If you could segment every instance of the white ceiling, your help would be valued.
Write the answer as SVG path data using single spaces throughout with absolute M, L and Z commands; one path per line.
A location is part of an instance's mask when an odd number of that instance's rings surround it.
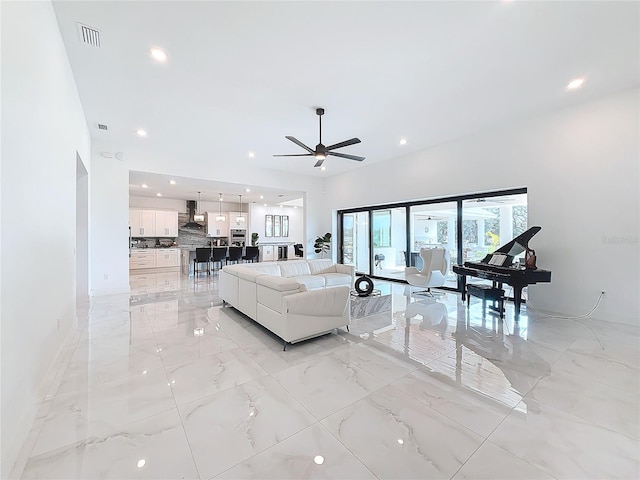
M 94 143 L 106 151 L 123 153 L 126 160 L 134 151 L 174 156 L 177 162 L 195 162 L 203 159 L 220 169 L 229 163 L 256 166 L 316 176 L 327 176 L 410 153 L 496 125 L 589 100 L 639 85 L 639 2 L 434 2 L 201 2 L 177 1 L 159 2 L 54 1 L 54 6 Z M 363 163 L 328 157 L 325 172 L 313 167 L 313 158 L 273 158 L 273 154 L 305 152 L 283 137 L 290 134 L 313 148 L 319 139 L 315 107 L 324 107 L 323 143 L 327 145 L 358 136 L 363 142 L 339 151 L 367 157 Z M 101 48 L 88 47 L 79 41 L 77 21 L 101 30 Z M 160 65 L 149 57 L 150 47 L 160 47 L 168 53 L 168 62 Z M 583 89 L 567 92 L 564 87 L 576 76 L 588 79 Z M 149 131 L 145 139 L 135 135 L 139 127 Z M 106 132 L 97 129 L 96 123 L 109 125 Z M 399 139 L 407 138 L 407 145 L 399 146 Z
M 222 193 L 224 202 L 239 203 L 241 194 L 243 203 L 259 203 L 268 205 L 303 206 L 304 192 L 300 191 L 276 189 L 262 186 L 243 185 L 174 176 L 156 174 L 147 172 L 130 171 L 130 177 L 129 190 L 131 195 L 145 197 L 156 197 L 159 192 L 163 198 L 186 200 L 198 200 L 210 202 L 217 202 L 220 198 L 219 194 Z M 197 192 L 200 192 L 200 198 L 198 198 Z M 176 184 L 168 183 L 172 181 Z

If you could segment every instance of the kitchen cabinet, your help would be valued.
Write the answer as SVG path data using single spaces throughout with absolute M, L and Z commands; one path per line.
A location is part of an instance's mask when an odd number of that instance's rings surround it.
M 156 268 L 156 254 L 154 249 L 132 249 L 131 254 L 129 261 L 129 268 L 133 270 L 134 269 L 141 269 Z
M 229 212 L 229 229 L 247 229 L 247 218 L 248 216 L 246 212 L 241 215 L 240 212 Z M 244 217 L 245 221 L 243 222 L 237 221 L 240 216 Z
M 155 236 L 160 237 L 178 237 L 178 211 L 155 211 Z
M 150 249 L 132 249 L 129 264 L 130 271 L 131 270 L 157 268 L 172 267 L 180 267 L 180 253 L 178 248 L 166 248 Z
M 270 261 L 277 261 L 277 246 L 273 245 L 259 245 L 260 251 L 260 260 L 265 262 Z
M 151 210 L 137 209 L 130 209 L 129 214 L 129 224 L 131 228 L 131 233 L 132 237 L 178 237 L 178 211 L 172 211 Z
M 131 233 L 132 237 L 152 237 L 156 236 L 156 210 L 130 209 L 129 214 L 129 224 L 131 228 Z
M 175 248 L 168 249 L 156 249 L 156 267 L 180 267 L 180 258 L 179 249 Z
M 216 218 L 220 214 L 215 212 L 207 212 L 207 235 L 211 237 L 227 237 L 229 233 L 229 213 L 222 213 L 225 219 L 224 221 L 217 221 Z

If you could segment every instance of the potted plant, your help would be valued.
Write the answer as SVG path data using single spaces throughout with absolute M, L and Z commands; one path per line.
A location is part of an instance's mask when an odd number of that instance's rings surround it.
M 324 254 L 329 252 L 331 248 L 331 237 L 332 237 L 331 233 L 327 232 L 322 236 L 318 236 L 314 243 L 315 254 L 320 254 L 321 258 L 324 258 Z
M 255 232 L 254 231 L 251 235 L 251 244 L 252 246 L 256 246 L 258 242 L 259 234 Z

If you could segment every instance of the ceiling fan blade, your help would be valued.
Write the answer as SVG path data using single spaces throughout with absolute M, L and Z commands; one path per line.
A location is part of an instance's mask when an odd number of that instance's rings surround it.
M 331 152 L 327 152 L 327 155 L 330 155 L 342 158 L 344 158 L 357 161 L 361 161 L 365 160 L 365 157 L 363 157 L 352 155 L 345 154 L 329 151 Z
M 314 167 L 318 167 L 322 166 L 323 163 L 325 159 L 321 159 L 317 161 L 315 165 L 314 163 Z
M 307 153 L 309 154 L 275 154 L 272 156 L 277 157 L 288 157 L 307 156 L 315 156 L 311 153 Z
M 285 136 L 285 138 L 289 140 L 306 150 L 311 153 L 314 153 L 314 150 L 313 150 L 294 137 L 292 136 Z
M 329 150 L 340 148 L 352 145 L 359 143 L 361 143 L 361 140 L 357 138 L 354 138 L 326 147 L 328 151 Z

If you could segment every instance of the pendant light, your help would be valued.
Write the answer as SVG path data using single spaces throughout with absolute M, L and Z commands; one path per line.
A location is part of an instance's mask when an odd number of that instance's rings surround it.
M 226 219 L 227 218 L 223 215 L 222 214 L 221 208 L 222 200 L 222 193 L 219 193 L 219 213 L 215 220 L 218 222 L 224 222 Z
M 195 211 L 194 216 L 194 221 L 196 222 L 200 221 L 201 222 L 205 220 L 205 217 L 203 213 L 199 212 L 201 208 L 201 192 L 197 192 L 198 194 L 198 202 L 197 202 Z
M 240 223 L 245 223 L 246 219 L 243 214 L 242 209 L 242 194 L 239 195 L 240 199 L 240 214 L 237 218 L 237 222 Z

